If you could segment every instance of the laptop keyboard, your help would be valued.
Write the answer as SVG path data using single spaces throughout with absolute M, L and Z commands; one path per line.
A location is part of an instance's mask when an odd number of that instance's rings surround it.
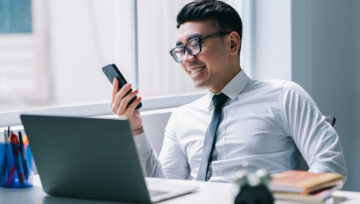
M 152 190 L 148 191 L 150 192 L 150 197 L 152 197 L 165 194 L 169 193 L 165 191 Z

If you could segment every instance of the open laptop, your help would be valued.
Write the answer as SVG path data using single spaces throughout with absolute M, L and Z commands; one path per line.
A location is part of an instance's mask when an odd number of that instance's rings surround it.
M 49 116 L 33 115 L 21 115 L 21 119 L 24 126 L 40 177 L 44 191 L 50 195 L 114 201 L 141 202 L 147 203 L 156 202 L 189 193 L 197 189 L 190 186 L 181 186 L 157 185 L 154 183 L 152 188 L 152 182 L 162 182 L 158 180 L 150 179 L 146 183 L 145 181 L 128 121 L 119 119 L 106 119 L 71 117 Z

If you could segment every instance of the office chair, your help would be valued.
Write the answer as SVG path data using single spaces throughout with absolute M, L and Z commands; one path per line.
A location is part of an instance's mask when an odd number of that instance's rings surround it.
M 298 164 L 297 170 L 306 170 L 306 172 L 309 168 L 306 162 L 300 153 L 299 163 Z M 328 122 L 333 126 L 334 126 L 336 121 L 336 117 L 333 115 L 327 115 L 326 117 L 325 115 L 327 122 Z
M 327 121 L 334 127 L 336 120 L 335 116 L 333 115 L 327 115 L 326 118 Z

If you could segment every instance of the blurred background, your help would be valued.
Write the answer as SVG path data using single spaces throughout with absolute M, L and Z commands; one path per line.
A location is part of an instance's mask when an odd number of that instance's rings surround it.
M 105 102 L 110 100 L 111 86 L 101 71 L 101 66 L 115 62 L 130 82 L 133 78 L 133 66 L 131 58 L 132 47 L 131 42 L 131 0 L 0 0 L 0 112 L 8 112 L 21 110 Z M 360 96 L 360 11 L 360 0 L 229 0 L 228 2 L 241 14 L 244 24 L 244 32 L 241 62 L 244 69 L 253 79 L 281 79 L 295 81 L 305 88 L 318 105 L 323 114 L 336 116 L 338 120 L 335 127 L 339 134 L 346 158 L 349 174 L 345 189 L 360 191 L 360 161 L 356 155 L 360 155 Z M 176 14 L 188 0 L 138 0 L 139 87 L 141 95 L 146 98 L 193 93 L 205 91 L 196 89 L 177 63 L 172 60 L 168 52 L 176 43 Z
M 109 101 L 111 96 L 111 85 L 101 71 L 101 67 L 107 64 L 116 63 L 120 70 L 131 83 L 133 76 L 131 54 L 132 50 L 131 39 L 131 0 L 50 0 L 46 1 L 36 0 L 0 0 L 0 112 L 42 107 L 47 107 L 96 103 L 103 101 Z M 175 46 L 176 40 L 176 13 L 190 0 L 179 0 L 175 1 L 159 0 L 152 1 L 144 0 L 138 0 L 138 27 L 139 73 L 138 77 L 140 93 L 143 97 L 154 97 L 203 91 L 194 89 L 191 81 L 185 74 L 181 68 L 169 55 L 169 50 Z M 236 8 L 240 11 L 240 3 L 235 3 Z

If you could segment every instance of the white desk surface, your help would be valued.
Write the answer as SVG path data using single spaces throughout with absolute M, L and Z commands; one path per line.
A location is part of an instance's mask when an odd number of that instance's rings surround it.
M 161 202 L 161 204 L 173 204 L 196 203 L 213 203 L 232 204 L 234 197 L 234 188 L 233 184 L 227 183 L 215 183 L 194 181 L 182 180 L 176 180 L 166 179 L 167 183 L 196 186 L 200 188 L 196 192 Z M 79 204 L 103 204 L 120 203 L 118 202 L 112 202 L 89 200 L 49 196 L 42 189 L 39 176 L 34 176 L 34 187 L 25 189 L 9 189 L 0 187 L 0 204 L 64 204 L 68 203 Z M 360 203 L 360 192 L 339 191 L 334 193 L 334 199 L 331 203 L 351 204 Z M 292 203 L 294 202 L 279 201 L 275 203 Z

